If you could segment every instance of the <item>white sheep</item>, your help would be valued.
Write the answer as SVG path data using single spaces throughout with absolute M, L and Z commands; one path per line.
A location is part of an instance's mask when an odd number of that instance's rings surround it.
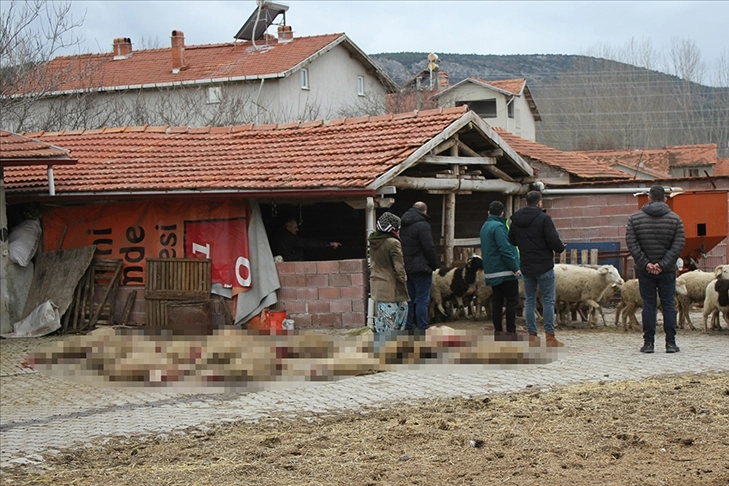
M 597 301 L 603 296 L 606 289 L 613 284 L 622 285 L 624 282 L 615 267 L 611 265 L 603 265 L 593 268 L 569 264 L 556 264 L 554 268 L 556 281 L 556 289 L 555 302 L 575 303 L 584 302 L 591 307 L 590 318 L 594 315 L 592 311 L 599 311 L 600 305 Z M 589 320 L 590 327 L 594 327 L 594 320 Z
M 725 321 L 729 326 L 729 320 L 727 316 L 729 313 L 729 279 L 713 279 L 707 286 L 705 290 L 705 296 L 703 312 L 703 322 L 704 332 L 708 333 L 707 320 L 709 314 L 715 313 L 719 313 L 723 315 Z M 717 317 L 717 325 L 718 323 L 718 315 Z
M 624 331 L 628 332 L 628 329 L 634 327 L 640 329 L 635 314 L 636 310 L 643 307 L 643 302 L 640 294 L 638 279 L 632 279 L 625 282 L 621 289 L 621 301 L 616 308 L 615 319 L 615 326 L 619 326 L 621 315 L 622 313 L 622 322 Z M 685 296 L 687 292 L 685 284 L 677 280 L 675 291 L 676 300 L 681 296 Z M 657 299 L 657 309 L 661 310 L 660 299 Z
M 679 314 L 678 327 L 683 329 L 686 322 L 692 330 L 696 329 L 690 318 L 690 306 L 694 303 L 703 303 L 706 296 L 706 289 L 709 283 L 715 279 L 729 279 L 729 265 L 718 265 L 713 272 L 705 272 L 700 270 L 696 270 L 682 274 L 676 279 L 677 283 L 682 283 L 686 286 L 687 294 L 677 297 L 676 303 Z

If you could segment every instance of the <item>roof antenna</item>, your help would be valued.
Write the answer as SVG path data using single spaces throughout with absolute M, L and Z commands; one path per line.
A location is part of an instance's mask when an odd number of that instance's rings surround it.
M 438 55 L 434 53 L 430 53 L 427 57 L 429 62 L 427 67 L 429 71 L 430 77 L 430 90 L 433 91 L 433 72 L 439 69 L 436 63 L 439 59 Z

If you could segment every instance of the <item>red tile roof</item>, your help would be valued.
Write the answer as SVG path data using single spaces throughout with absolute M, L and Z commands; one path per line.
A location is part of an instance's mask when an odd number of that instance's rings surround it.
M 522 78 L 502 80 L 484 80 L 480 78 L 474 77 L 469 78 L 484 84 L 492 86 L 500 90 L 516 95 L 520 95 L 526 84 L 526 79 Z
M 669 175 L 671 167 L 691 167 L 716 164 L 717 158 L 717 144 L 700 144 L 695 145 L 671 146 L 659 149 L 617 150 L 585 151 L 577 152 L 596 160 L 611 165 L 619 162 L 625 165 L 633 167 L 642 167 Z
M 406 160 L 408 156 L 467 113 L 465 107 L 398 114 L 279 125 L 202 128 L 172 127 L 127 127 L 31 134 L 38 139 L 70 149 L 79 164 L 55 169 L 55 188 L 57 194 L 67 193 L 199 190 L 226 190 L 363 189 L 392 167 Z M 7 193 L 43 193 L 47 186 L 46 173 L 41 168 L 14 167 L 6 170 Z
M 269 41 L 269 45 L 262 45 L 263 41 L 257 41 L 257 50 L 250 41 L 207 45 L 190 45 L 184 47 L 184 68 L 177 74 L 172 73 L 172 48 L 136 50 L 127 58 L 115 60 L 113 53 L 93 54 L 57 57 L 42 67 L 45 71 L 43 78 L 49 80 L 51 90 L 58 92 L 93 89 L 124 89 L 146 85 L 220 81 L 243 78 L 252 79 L 263 77 L 282 77 L 314 55 L 342 43 L 352 51 L 359 51 L 343 33 L 294 38 L 291 42 Z M 28 87 L 19 89 L 19 93 L 36 92 L 39 88 L 36 84 L 36 77 L 30 75 Z M 387 81 L 385 85 L 392 82 L 373 64 L 376 74 Z M 367 56 L 361 55 L 364 63 Z
M 714 176 L 729 176 L 729 158 L 717 158 L 717 161 L 714 167 Z
M 42 141 L 36 140 L 4 130 L 0 130 L 0 165 L 4 166 L 17 165 L 27 165 L 29 161 L 36 161 L 39 163 L 43 163 L 47 161 L 56 163 L 63 162 L 70 162 L 73 160 L 68 155 L 68 150 L 63 149 Z
M 522 157 L 528 157 L 550 166 L 559 168 L 584 179 L 624 179 L 632 177 L 624 172 L 614 169 L 608 165 L 591 159 L 583 155 L 572 152 L 564 152 L 520 137 L 500 128 L 493 128 L 504 140 L 510 146 Z

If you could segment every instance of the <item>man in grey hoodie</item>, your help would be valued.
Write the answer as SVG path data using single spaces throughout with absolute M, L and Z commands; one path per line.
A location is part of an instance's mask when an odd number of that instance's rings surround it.
M 649 192 L 649 202 L 629 217 L 626 230 L 626 244 L 634 260 L 634 266 L 638 274 L 639 288 L 643 302 L 642 317 L 644 345 L 639 350 L 644 353 L 653 353 L 656 323 L 656 293 L 661 300 L 667 353 L 675 353 L 680 350 L 675 341 L 676 331 L 676 311 L 674 298 L 677 263 L 685 244 L 684 226 L 680 217 L 672 211 L 665 201 L 665 190 L 661 185 L 652 186 Z

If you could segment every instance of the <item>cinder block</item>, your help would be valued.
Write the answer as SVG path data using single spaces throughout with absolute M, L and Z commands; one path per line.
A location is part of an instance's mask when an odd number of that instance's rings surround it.
M 319 292 L 317 288 L 311 288 L 305 287 L 307 288 L 296 288 L 296 300 L 314 301 L 319 299 Z
M 333 300 L 329 302 L 331 312 L 338 312 L 342 313 L 347 312 L 352 312 L 352 299 L 343 299 L 341 300 Z
M 328 276 L 329 278 L 329 282 L 332 287 L 348 287 L 352 286 L 352 280 L 351 278 L 352 274 L 332 274 Z
M 302 275 L 306 281 L 306 286 L 311 287 L 317 287 L 317 288 L 330 286 L 329 278 L 330 280 L 330 275 L 326 274 L 310 274 L 306 275 Z
M 366 312 L 366 300 L 360 299 L 353 299 L 351 300 L 352 310 L 354 312 L 362 312 L 362 313 Z
M 279 303 L 288 314 L 302 314 L 307 313 L 307 302 L 302 301 L 298 301 L 292 300 L 294 301 L 280 301 Z
M 331 312 L 330 308 L 331 306 L 329 301 L 317 300 L 319 301 L 312 301 L 307 303 L 307 307 L 308 313 L 313 314 L 318 314 L 329 313 Z
M 320 262 L 316 262 L 317 268 L 317 273 L 322 274 L 332 274 L 339 273 L 339 261 L 322 261 Z
M 343 327 L 360 327 L 366 325 L 366 317 L 365 313 L 343 313 L 341 319 Z
M 290 301 L 298 299 L 297 289 L 288 287 L 282 287 L 277 290 L 277 295 L 279 300 L 286 301 Z
M 279 276 L 284 275 L 290 275 L 298 273 L 298 269 L 297 264 L 299 262 L 280 262 L 275 264 L 279 275 Z
M 330 313 L 328 314 L 320 314 L 313 316 L 312 322 L 315 318 L 318 322 L 318 325 L 322 327 L 342 327 L 342 314 L 336 313 Z
M 339 273 L 363 273 L 365 266 L 365 259 L 357 259 L 355 260 L 343 260 L 339 262 Z
M 365 282 L 365 277 L 363 273 L 353 273 L 349 276 L 351 276 L 351 284 L 354 286 L 363 286 Z
M 353 287 L 343 287 L 337 290 L 341 290 L 341 295 L 340 293 L 341 298 L 356 299 L 361 299 L 365 297 L 365 291 L 363 287 L 357 287 L 351 286 Z
M 347 288 L 342 288 L 342 289 L 334 287 L 327 287 L 323 288 L 318 288 L 318 298 L 322 300 L 334 300 L 342 298 L 340 290 L 344 290 Z

